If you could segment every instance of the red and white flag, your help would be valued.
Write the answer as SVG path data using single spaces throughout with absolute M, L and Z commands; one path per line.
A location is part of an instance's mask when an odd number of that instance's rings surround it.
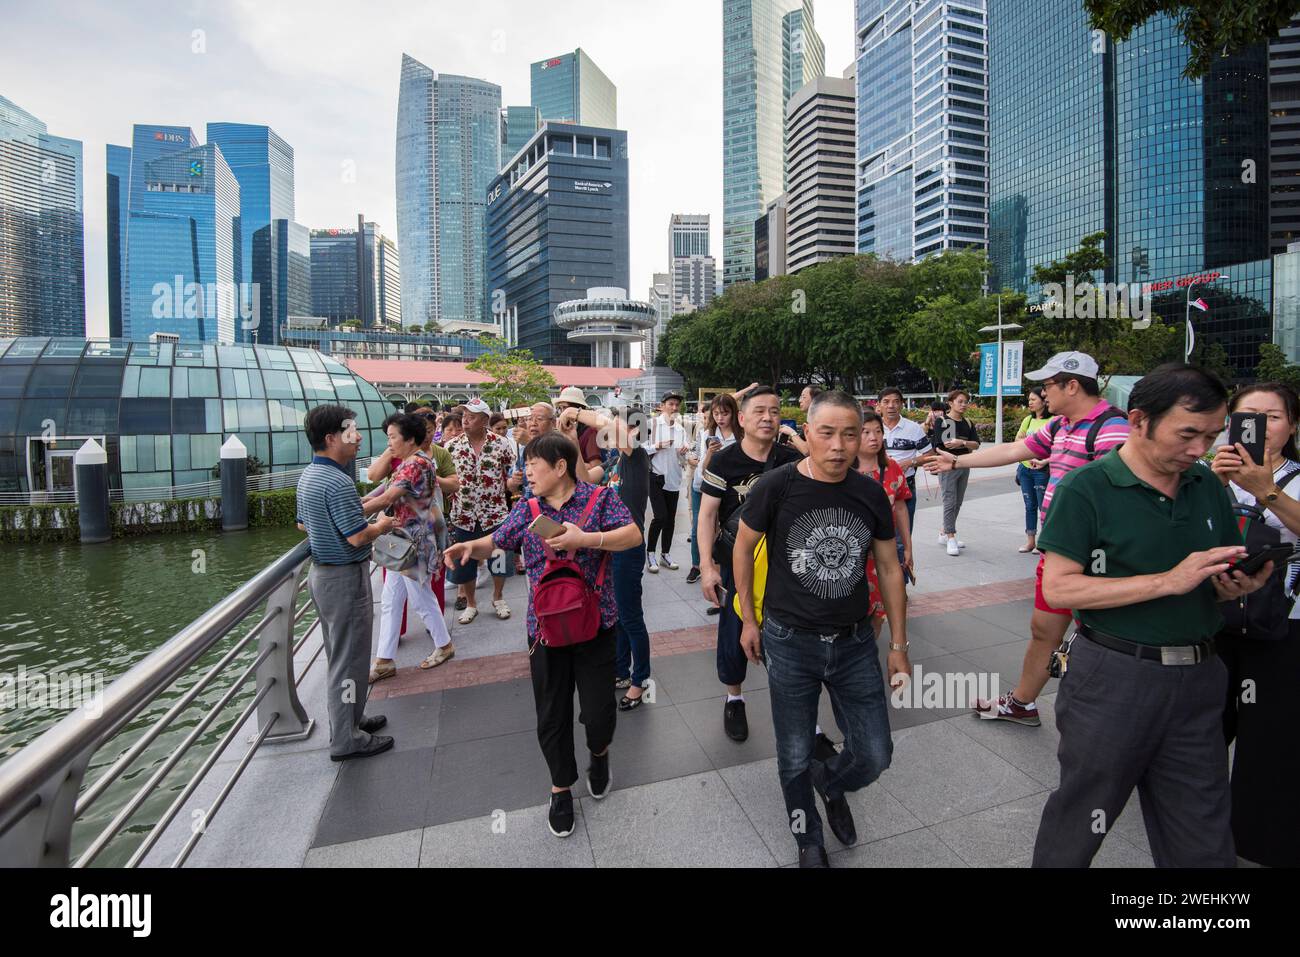
M 1208 304 L 1202 299 L 1199 298 L 1190 302 L 1190 305 L 1203 312 L 1208 312 Z

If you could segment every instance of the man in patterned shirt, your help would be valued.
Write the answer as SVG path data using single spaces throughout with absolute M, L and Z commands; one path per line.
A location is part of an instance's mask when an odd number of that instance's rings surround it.
M 506 485 L 513 461 L 508 443 L 489 429 L 490 407 L 477 397 L 466 405 L 463 420 L 465 432 L 446 446 L 456 467 L 461 483 L 450 513 L 449 530 L 451 543 L 467 542 L 491 535 L 505 520 L 509 512 Z M 460 595 L 465 598 L 466 606 L 457 619 L 462 626 L 471 623 L 478 614 L 475 595 L 478 562 L 472 559 L 463 566 L 451 568 L 447 580 L 459 587 Z M 498 619 L 507 620 L 512 612 L 503 598 L 504 584 L 513 564 L 505 554 L 493 554 L 488 565 L 493 579 L 493 608 Z

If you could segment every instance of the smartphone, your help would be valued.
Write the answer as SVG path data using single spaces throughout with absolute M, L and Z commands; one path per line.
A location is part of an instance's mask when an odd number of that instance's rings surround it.
M 1258 552 L 1249 554 L 1228 569 L 1229 574 L 1235 571 L 1239 571 L 1247 575 L 1253 575 L 1261 569 L 1267 562 L 1272 561 L 1276 563 L 1287 562 L 1300 557 L 1296 555 L 1295 548 L 1292 544 L 1286 543 L 1266 548 Z
M 1246 448 L 1256 465 L 1265 464 L 1265 442 L 1269 418 L 1263 413 L 1255 413 L 1233 412 L 1229 419 L 1229 445 L 1240 443 Z
M 533 532 L 544 539 L 549 539 L 563 532 L 565 527 L 545 515 L 540 515 L 528 526 L 528 530 Z

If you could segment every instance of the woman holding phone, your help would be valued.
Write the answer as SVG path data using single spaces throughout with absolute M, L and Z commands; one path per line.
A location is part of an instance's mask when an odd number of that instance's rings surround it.
M 1300 829 L 1294 825 L 1294 799 L 1300 791 L 1300 750 L 1296 749 L 1297 717 L 1293 702 L 1295 688 L 1300 685 L 1300 602 L 1293 601 L 1300 565 L 1286 565 L 1284 593 L 1289 609 L 1286 636 L 1281 640 L 1264 640 L 1246 635 L 1219 634 L 1218 650 L 1229 670 L 1229 700 L 1224 732 L 1236 741 L 1232 771 L 1232 828 L 1238 856 L 1248 862 L 1273 867 L 1300 867 Z M 1247 385 L 1232 398 L 1230 412 L 1265 416 L 1264 461 L 1257 463 L 1242 443 L 1218 447 L 1211 468 L 1239 503 L 1264 508 L 1264 524 L 1277 530 L 1283 542 L 1295 545 L 1300 536 L 1300 472 L 1300 456 L 1297 452 L 1296 430 L 1300 420 L 1300 399 L 1291 387 L 1276 382 Z
M 706 410 L 697 445 L 688 455 L 687 461 L 693 468 L 691 491 L 691 510 L 692 520 L 690 537 L 692 564 L 686 580 L 688 584 L 698 583 L 700 576 L 700 554 L 698 538 L 698 518 L 702 497 L 702 484 L 703 474 L 713 455 L 735 442 L 743 436 L 743 430 L 738 423 L 738 402 L 732 394 L 720 394 L 713 398 Z

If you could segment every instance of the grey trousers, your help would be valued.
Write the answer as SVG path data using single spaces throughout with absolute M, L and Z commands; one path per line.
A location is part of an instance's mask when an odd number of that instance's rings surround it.
M 955 533 L 956 529 L 955 525 L 966 491 L 970 476 L 970 470 L 962 468 L 940 473 L 940 484 L 943 507 L 943 524 L 942 531 L 946 534 Z
M 312 565 L 308 577 L 310 591 L 319 613 L 327 666 L 327 702 L 331 737 L 330 754 L 338 756 L 364 749 L 370 744 L 371 735 L 358 729 L 358 724 L 364 716 L 368 690 L 369 663 L 373 626 L 373 606 L 370 579 L 370 561 L 346 565 Z
M 1136 787 L 1155 866 L 1159 867 L 1233 867 L 1237 863 L 1230 823 L 1231 806 L 1227 752 L 1221 732 L 1227 669 L 1217 655 L 1190 666 L 1168 666 L 1104 648 L 1080 635 L 1073 643 L 1056 702 L 1061 782 L 1045 804 L 1035 846 L 1033 867 L 1087 867 Z

